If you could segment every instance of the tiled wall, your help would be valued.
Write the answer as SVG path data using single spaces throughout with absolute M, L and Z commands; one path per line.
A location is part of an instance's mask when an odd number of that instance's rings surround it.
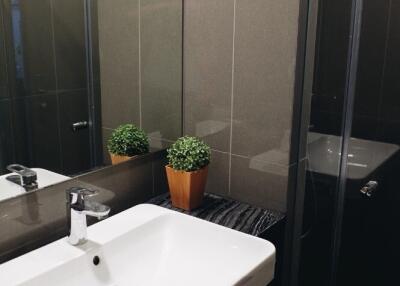
M 71 124 L 77 121 L 88 120 L 88 105 L 87 101 L 84 6 L 81 0 L 44 0 L 42 1 L 2 1 L 0 15 L 0 108 L 1 112 L 0 131 L 0 174 L 5 166 L 12 163 L 18 163 L 33 167 L 39 166 L 53 171 L 71 174 L 90 168 L 89 135 L 88 130 L 83 130 L 78 133 L 72 133 Z
M 293 165 L 289 157 L 294 89 L 297 42 L 299 1 L 289 0 L 222 0 L 218 1 L 206 0 L 185 0 L 184 13 L 184 133 L 201 137 L 212 147 L 212 160 L 207 187 L 207 191 L 230 197 L 263 207 L 286 211 L 286 197 L 289 173 Z
M 68 188 L 79 186 L 94 189 L 100 192 L 92 198 L 111 207 L 111 216 L 137 204 L 142 203 L 157 195 L 167 191 L 167 186 L 164 167 L 165 163 L 165 151 L 158 151 L 115 166 L 111 166 L 92 172 L 62 183 L 42 189 L 38 191 L 15 198 L 0 202 L 0 263 L 16 257 L 64 236 L 67 234 L 67 216 L 65 192 Z M 90 220 L 90 223 L 94 223 L 98 220 Z
M 152 147 L 163 147 L 164 143 L 175 139 L 181 135 L 182 107 L 182 0 L 98 0 L 98 25 L 101 86 L 102 123 L 103 143 L 104 147 L 113 129 L 123 123 L 133 123 L 142 128 L 147 132 L 152 140 Z M 106 160 L 110 156 L 104 155 Z

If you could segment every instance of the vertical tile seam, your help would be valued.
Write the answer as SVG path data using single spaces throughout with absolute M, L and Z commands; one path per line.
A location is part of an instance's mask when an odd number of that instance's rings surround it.
M 141 0 L 138 0 L 138 49 L 138 89 L 139 109 L 139 124 L 140 128 L 143 128 L 142 123 L 142 84 L 141 69 L 142 71 L 141 64 L 141 15 Z
M 230 106 L 231 104 L 230 116 L 230 120 L 229 151 L 229 162 L 228 183 L 228 194 L 231 195 L 231 184 L 232 170 L 231 172 L 232 166 L 232 144 L 233 126 L 234 96 L 234 84 L 235 62 L 235 46 L 236 24 L 236 0 L 233 0 L 233 26 L 232 47 L 232 60 L 231 81 L 231 101 Z
M 60 152 L 59 158 L 60 160 L 60 164 L 61 170 L 64 170 L 63 153 L 63 148 L 61 132 L 61 116 L 59 92 L 58 88 L 59 86 L 58 82 L 57 63 L 56 51 L 55 42 L 55 34 L 54 13 L 54 0 L 50 0 L 49 2 L 50 6 L 50 14 L 51 28 L 52 44 L 52 48 L 54 63 L 55 88 L 56 99 L 56 103 L 57 107 L 56 106 L 57 114 L 57 127 Z
M 186 104 L 185 83 L 185 30 L 185 0 L 181 0 L 181 35 L 182 35 L 181 40 L 181 131 L 180 133 L 183 137 L 186 133 Z

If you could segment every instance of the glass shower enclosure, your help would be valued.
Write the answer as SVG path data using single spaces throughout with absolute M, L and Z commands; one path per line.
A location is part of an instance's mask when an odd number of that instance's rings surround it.
M 400 279 L 396 274 L 396 267 L 400 258 L 400 230 L 398 223 L 400 216 L 400 189 L 397 179 L 400 163 L 400 2 L 393 0 L 366 0 L 338 1 L 319 0 L 315 44 L 312 51 L 314 60 L 312 83 L 310 122 L 307 138 L 307 163 L 305 175 L 302 232 L 299 236 L 301 247 L 298 276 L 298 285 L 312 286 L 333 285 L 400 285 Z

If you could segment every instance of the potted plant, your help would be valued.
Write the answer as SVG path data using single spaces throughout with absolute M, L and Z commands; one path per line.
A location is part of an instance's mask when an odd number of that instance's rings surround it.
M 174 206 L 186 210 L 191 210 L 197 207 L 201 204 L 203 198 L 206 181 L 207 180 L 208 166 L 210 162 L 210 148 L 202 141 L 194 137 L 185 136 L 178 139 L 167 151 L 167 156 L 169 163 L 166 167 L 167 176 L 172 204 Z
M 110 154 L 111 160 L 113 165 L 128 160 L 134 156 L 143 154 L 149 152 L 149 145 L 148 138 L 145 132 L 132 124 L 124 124 L 115 129 L 112 134 L 108 141 L 107 148 Z

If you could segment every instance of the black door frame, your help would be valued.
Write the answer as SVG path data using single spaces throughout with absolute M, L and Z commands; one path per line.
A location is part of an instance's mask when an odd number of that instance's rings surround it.
M 103 165 L 103 148 L 101 126 L 101 114 L 100 81 L 99 54 L 97 20 L 98 20 L 97 13 L 97 0 L 84 0 L 85 24 L 85 37 L 86 54 L 87 84 L 88 95 L 89 133 L 90 155 L 91 169 Z
M 348 169 L 348 152 L 351 135 L 353 119 L 354 102 L 355 98 L 357 78 L 359 53 L 361 30 L 362 23 L 363 1 L 365 0 L 353 0 L 352 7 L 352 12 L 350 28 L 349 43 L 346 77 L 345 96 L 342 123 L 343 134 L 342 132 L 341 153 L 339 175 L 339 183 L 337 187 L 337 195 L 335 203 L 335 210 L 333 228 L 333 238 L 332 257 L 331 270 L 330 285 L 334 286 L 336 283 L 338 264 L 341 242 L 343 218 L 346 190 L 346 186 Z
M 312 94 L 310 90 L 313 80 L 316 37 L 319 0 L 305 0 L 300 2 L 300 9 L 299 32 L 297 62 L 295 99 L 297 98 L 295 109 L 298 113 L 293 115 L 293 128 L 297 130 L 292 139 L 292 155 L 297 158 L 298 166 L 292 179 L 294 186 L 288 190 L 288 205 L 286 239 L 285 246 L 284 285 L 296 286 L 298 284 L 300 255 L 304 201 L 306 168 L 307 163 L 305 157 L 307 145 L 307 136 L 311 107 L 311 98 Z M 352 11 L 349 38 L 349 47 L 347 59 L 345 98 L 343 105 L 341 155 L 337 191 L 337 196 L 335 200 L 335 210 L 332 234 L 333 239 L 332 252 L 332 260 L 328 285 L 334 286 L 336 282 L 336 277 L 341 240 L 345 193 L 346 191 L 348 147 L 351 135 L 358 62 L 363 6 L 363 0 L 352 0 Z M 300 51 L 305 48 L 304 54 Z

